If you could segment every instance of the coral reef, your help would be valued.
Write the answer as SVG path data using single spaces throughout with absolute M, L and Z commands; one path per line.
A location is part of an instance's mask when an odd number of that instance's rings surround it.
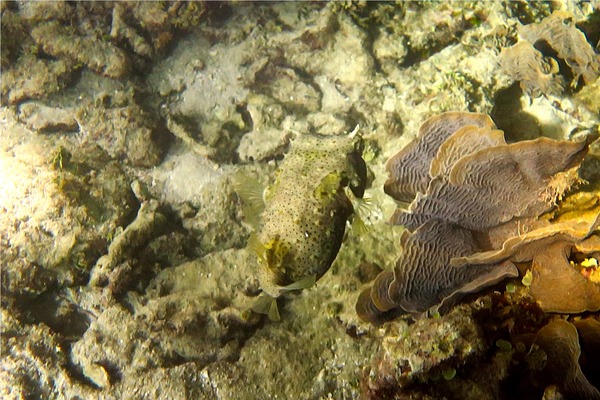
M 175 30 L 184 31 L 198 25 L 204 14 L 208 12 L 204 2 L 159 2 L 139 3 L 133 2 L 101 3 L 56 1 L 52 2 L 7 2 L 2 9 L 2 32 L 4 38 L 19 37 L 20 41 L 2 41 L 2 65 L 8 75 L 3 75 L 2 88 L 3 103 L 15 104 L 23 100 L 44 97 L 49 93 L 59 90 L 74 77 L 73 72 L 85 67 L 97 73 L 113 78 L 120 78 L 134 71 L 143 70 L 148 61 L 166 52 L 168 44 L 176 37 Z
M 5 266 L 2 270 L 3 299 L 7 301 L 14 296 L 29 296 L 42 293 L 54 285 L 70 285 L 85 282 L 86 275 L 106 244 L 107 238 L 120 226 L 127 224 L 137 205 L 127 181 L 125 173 L 119 163 L 111 160 L 100 149 L 93 147 L 76 147 L 65 141 L 55 142 L 43 135 L 35 135 L 18 123 L 14 114 L 4 110 L 5 128 L 0 164 L 2 171 L 1 182 L 4 189 L 1 197 L 4 211 L 1 218 L 3 227 L 2 234 L 3 250 L 0 255 Z
M 460 365 L 465 363 L 471 358 L 477 357 L 487 347 L 476 322 L 471 315 L 463 310 L 456 310 L 443 319 L 437 319 L 433 321 L 421 320 L 410 326 L 400 326 L 401 330 L 393 335 L 387 335 L 382 347 L 382 355 L 376 370 L 371 371 L 369 386 L 372 391 L 371 396 L 375 396 L 377 391 L 385 391 L 386 387 L 405 386 L 428 375 L 439 374 L 451 365 Z
M 143 109 L 136 101 L 134 93 L 122 93 L 116 92 L 104 99 L 104 104 L 86 105 L 78 108 L 75 115 L 80 131 L 80 137 L 82 141 L 96 144 L 103 148 L 111 157 L 118 159 L 124 159 L 137 166 L 149 167 L 155 165 L 161 160 L 164 153 L 163 146 L 165 142 L 165 135 L 154 114 Z
M 555 319 L 566 319 L 579 329 L 580 367 L 590 384 L 599 387 L 594 327 L 584 320 L 597 319 L 597 311 L 578 316 L 555 316 L 543 310 L 532 262 L 514 263 L 520 276 L 468 296 L 446 314 L 414 321 L 406 315 L 376 327 L 359 319 L 354 308 L 358 294 L 383 270 L 377 281 L 393 279 L 392 268 L 405 243 L 448 231 L 456 233 L 458 256 L 449 262 L 461 271 L 462 262 L 489 270 L 508 259 L 506 271 L 524 246 L 506 236 L 545 246 L 569 260 L 550 265 L 563 275 L 572 274 L 576 291 L 586 293 L 598 274 L 593 225 L 598 212 L 599 144 L 592 143 L 581 167 L 581 189 L 558 200 L 558 205 L 536 221 L 526 220 L 487 230 L 488 238 L 445 224 L 411 237 L 404 226 L 387 224 L 398 205 L 385 191 L 385 161 L 413 141 L 423 120 L 451 109 L 482 113 L 481 125 L 443 132 L 448 135 L 428 161 L 418 190 L 425 194 L 430 181 L 449 176 L 463 154 L 545 136 L 575 144 L 598 129 L 596 82 L 579 82 L 556 95 L 528 98 L 497 63 L 501 49 L 516 43 L 518 24 L 538 26 L 555 11 L 573 13 L 566 30 L 581 30 L 592 45 L 598 40 L 598 11 L 593 2 L 204 2 L 186 1 L 134 2 L 2 1 L 1 7 L 0 212 L 1 314 L 0 333 L 0 397 L 5 398 L 276 399 L 441 398 L 484 399 L 561 397 L 561 382 L 544 369 L 545 352 L 534 342 L 537 332 Z M 346 229 L 334 261 L 315 286 L 279 297 L 280 322 L 250 312 L 261 291 L 255 255 L 249 250 L 247 206 L 235 191 L 238 176 L 254 176 L 263 187 L 273 186 L 300 139 L 352 132 L 357 126 L 365 144 L 361 155 L 367 165 L 366 207 L 353 207 L 367 229 Z M 573 83 L 573 68 L 548 45 L 520 40 L 534 47 L 567 84 Z M 480 249 L 482 237 L 489 252 L 463 251 L 473 245 Z M 321 189 L 347 185 L 332 178 Z M 380 316 L 382 322 L 403 311 L 394 309 Z M 554 298 L 578 299 L 556 289 Z M 343 164 L 344 151 L 335 150 Z

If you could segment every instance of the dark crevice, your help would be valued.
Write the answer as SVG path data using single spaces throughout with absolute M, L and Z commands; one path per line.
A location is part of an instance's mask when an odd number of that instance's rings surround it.
M 424 61 L 445 49 L 447 47 L 459 43 L 464 31 L 462 31 L 457 33 L 453 39 L 447 42 L 439 43 L 435 44 L 430 47 L 425 47 L 416 49 L 409 46 L 407 54 L 403 61 L 399 66 L 403 68 L 408 68 L 418 64 Z M 409 38 L 405 38 L 407 43 L 409 43 Z
M 55 332 L 61 335 L 68 341 L 75 341 L 82 337 L 90 325 L 92 321 L 91 315 L 69 300 L 65 297 L 53 291 L 49 291 L 29 300 L 23 302 L 23 308 L 27 310 L 32 323 L 43 323 L 49 327 Z
M 66 372 L 73 380 L 82 384 L 86 386 L 91 387 L 95 389 L 102 389 L 88 378 L 83 373 L 80 367 L 72 362 L 70 357 L 67 357 L 67 362 L 63 366 Z M 72 348 L 70 343 L 66 343 L 63 346 L 68 355 L 72 353 Z
M 542 133 L 539 122 L 534 116 L 523 111 L 520 99 L 522 95 L 522 91 L 518 83 L 514 83 L 510 87 L 498 90 L 493 101 L 494 106 L 490 114 L 498 129 L 503 130 L 507 142 L 511 143 L 521 140 L 534 139 L 540 137 Z
M 600 50 L 600 8 L 596 7 L 593 13 L 589 15 L 586 20 L 576 24 L 576 27 L 582 31 L 585 35 L 588 41 L 592 46 L 592 47 L 596 46 L 596 51 Z
M 540 39 L 533 44 L 533 47 L 541 53 L 545 57 L 551 58 L 557 62 L 559 69 L 559 74 L 564 78 L 565 82 L 572 82 L 574 77 L 573 71 L 564 60 L 558 56 L 558 52 L 552 48 L 551 44 L 546 41 L 547 40 Z M 578 84 L 579 87 L 574 90 L 579 90 L 582 85 Z M 581 76 L 579 82 L 583 83 Z M 566 88 L 568 91 L 569 87 Z

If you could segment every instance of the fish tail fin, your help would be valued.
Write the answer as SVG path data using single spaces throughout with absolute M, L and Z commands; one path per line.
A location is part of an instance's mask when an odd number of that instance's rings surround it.
M 256 313 L 261 314 L 267 315 L 270 320 L 275 321 L 279 321 L 281 318 L 278 309 L 277 302 L 275 298 L 267 294 L 261 294 L 259 297 L 251 307 L 251 310 Z

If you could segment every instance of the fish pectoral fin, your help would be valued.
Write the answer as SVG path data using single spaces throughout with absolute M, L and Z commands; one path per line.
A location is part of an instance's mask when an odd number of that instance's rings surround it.
M 268 312 L 268 316 L 271 321 L 277 321 L 281 320 L 276 300 L 273 298 L 271 298 L 272 300 L 270 304 Z
M 260 241 L 260 240 L 257 235 L 256 232 L 251 232 L 250 236 L 249 236 L 247 244 L 247 248 L 254 252 L 261 261 L 264 261 L 266 258 L 266 253 L 267 249 L 266 248 Z
M 301 279 L 293 283 L 288 285 L 281 288 L 280 291 L 282 294 L 287 292 L 306 289 L 311 287 L 315 285 L 316 281 L 316 277 L 312 274 L 311 276 Z
M 357 233 L 359 236 L 368 232 L 368 229 L 363 219 L 358 215 L 354 215 L 352 221 L 351 227 L 352 231 Z
M 238 173 L 233 179 L 233 186 L 235 191 L 242 200 L 243 202 L 242 211 L 247 221 L 254 229 L 258 229 L 260 222 L 260 217 L 265 207 L 263 196 L 263 187 L 256 178 L 248 174 L 242 173 Z
M 275 298 L 271 296 L 266 294 L 262 294 L 251 307 L 252 311 L 259 314 L 263 314 L 268 316 L 270 320 L 275 321 L 279 321 L 280 317 L 276 300 Z
M 366 219 L 367 221 L 372 211 L 371 197 L 365 197 L 363 198 L 356 198 L 353 202 L 354 214 L 352 217 L 352 230 L 356 232 L 360 235 L 368 232 L 368 229 L 365 223 Z

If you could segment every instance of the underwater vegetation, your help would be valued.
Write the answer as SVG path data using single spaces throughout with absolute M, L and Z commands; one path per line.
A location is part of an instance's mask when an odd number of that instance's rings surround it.
M 297 138 L 276 173 L 276 181 L 264 192 L 264 202 L 259 183 L 251 179 L 238 179 L 238 192 L 244 201 L 247 220 L 254 221 L 256 230 L 251 234 L 248 246 L 257 255 L 260 264 L 258 276 L 263 294 L 252 308 L 256 312 L 266 314 L 273 320 L 279 320 L 279 315 L 275 299 L 287 292 L 310 287 L 328 271 L 341 246 L 347 221 L 355 211 L 345 189 L 349 187 L 355 198 L 362 198 L 367 184 L 367 171 L 362 155 L 364 145 L 361 136 L 351 134 L 344 136 L 301 135 Z
M 372 287 L 362 292 L 355 308 L 362 319 L 378 324 L 400 313 L 422 314 L 428 311 L 444 313 L 464 295 L 478 291 L 519 274 L 515 263 L 532 262 L 533 279 L 531 293 L 544 311 L 571 312 L 596 311 L 600 309 L 600 284 L 578 270 L 576 264 L 597 257 L 600 250 L 600 239 L 595 232 L 600 221 L 597 193 L 589 194 L 587 212 L 565 213 L 563 217 L 547 214 L 579 180 L 577 170 L 587 152 L 592 136 L 580 142 L 558 141 L 544 138 L 507 144 L 489 117 L 483 114 L 460 112 L 447 112 L 424 121 L 416 140 L 390 159 L 386 167 L 391 176 L 385 184 L 385 191 L 400 202 L 414 197 L 408 208 L 399 207 L 391 218 L 391 223 L 403 225 L 407 228 L 401 239 L 403 251 L 393 271 L 384 271 L 375 280 Z
M 500 60 L 502 69 L 516 81 L 520 82 L 521 89 L 532 97 L 538 97 L 543 94 L 560 94 L 564 89 L 565 84 L 560 63 L 563 62 L 570 71 L 571 79 L 569 85 L 574 88 L 578 86 L 581 77 L 585 85 L 592 84 L 600 74 L 600 55 L 596 54 L 582 31 L 577 28 L 573 21 L 573 17 L 569 12 L 557 10 L 548 17 L 537 23 L 526 25 L 519 25 L 518 30 L 520 40 L 513 46 L 502 49 Z M 550 47 L 552 56 L 547 56 L 540 50 Z

